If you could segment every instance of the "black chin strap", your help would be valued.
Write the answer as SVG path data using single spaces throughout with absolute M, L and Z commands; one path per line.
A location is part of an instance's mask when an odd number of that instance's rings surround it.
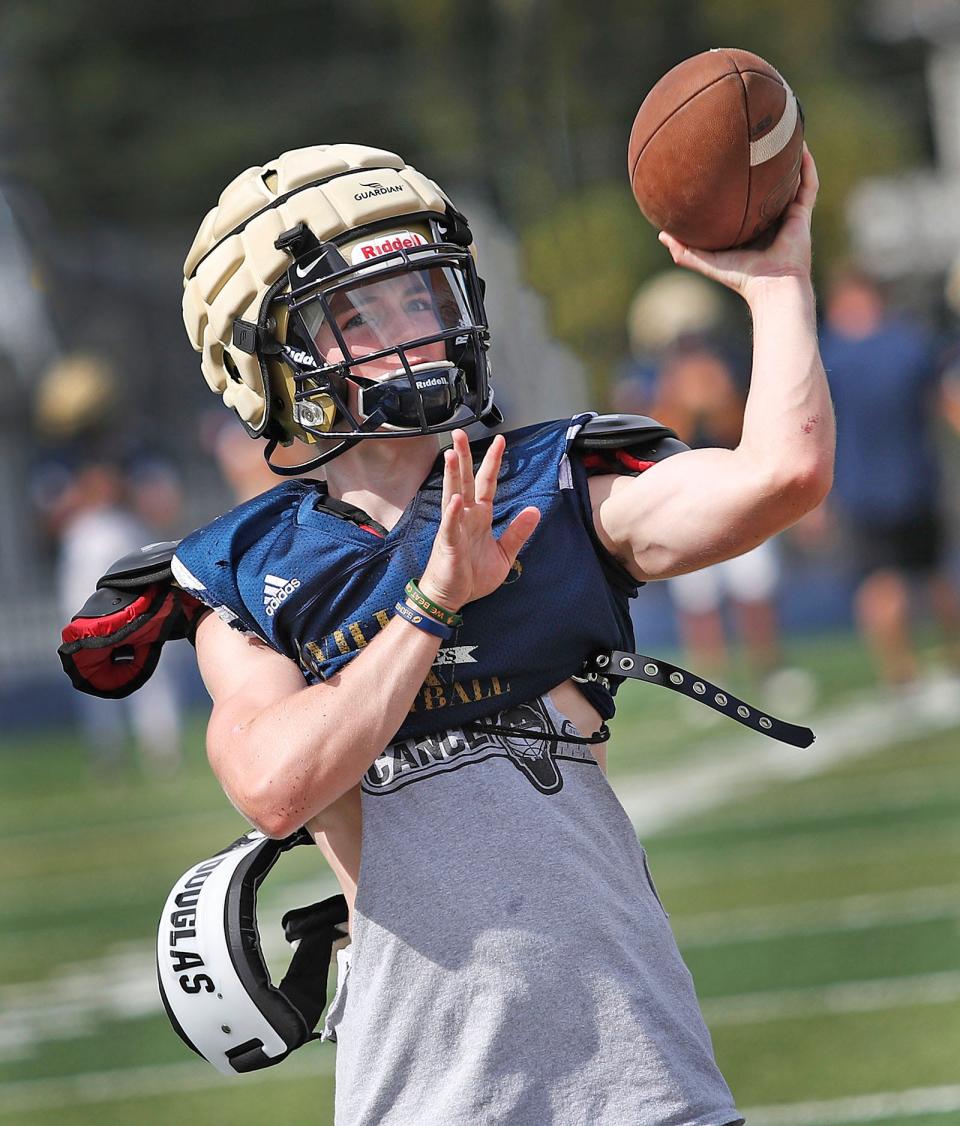
M 321 466 L 354 446 L 364 438 L 366 434 L 356 434 L 352 436 L 344 435 L 336 445 L 308 460 L 293 466 L 283 466 L 274 463 L 270 460 L 279 443 L 278 439 L 272 437 L 268 440 L 263 453 L 264 459 L 269 469 L 278 476 L 287 477 L 298 476 Z M 382 411 L 378 409 L 361 425 L 363 430 L 375 431 L 385 420 Z M 322 441 L 334 441 L 338 436 L 337 431 L 332 431 L 322 437 Z
M 264 459 L 269 469 L 275 474 L 282 477 L 295 477 L 320 467 L 334 457 L 344 452 L 361 440 L 358 436 L 351 439 L 344 438 L 333 448 L 306 461 L 293 466 L 285 466 L 274 463 L 270 460 L 279 443 L 278 439 L 272 438 L 268 440 L 263 452 Z
M 798 748 L 808 748 L 816 738 L 811 729 L 784 721 L 754 707 L 703 678 L 669 662 L 641 654 L 618 651 L 596 653 L 585 662 L 582 673 L 572 679 L 582 682 L 602 682 L 614 678 L 629 678 L 659 685 L 684 695 L 762 734 Z

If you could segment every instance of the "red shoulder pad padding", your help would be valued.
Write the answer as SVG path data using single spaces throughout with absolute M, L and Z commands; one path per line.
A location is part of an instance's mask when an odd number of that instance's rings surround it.
M 639 474 L 654 465 L 656 461 L 636 457 L 626 450 L 620 449 L 587 453 L 582 456 L 582 463 L 588 471 L 598 473 L 616 473 Z
M 136 590 L 105 586 L 98 589 L 62 632 L 62 643 L 58 650 L 61 662 L 74 687 L 89 694 L 104 698 L 123 698 L 142 686 L 155 670 L 164 643 L 170 639 L 186 638 L 192 641 L 196 626 L 205 608 L 197 599 L 167 582 L 157 582 Z

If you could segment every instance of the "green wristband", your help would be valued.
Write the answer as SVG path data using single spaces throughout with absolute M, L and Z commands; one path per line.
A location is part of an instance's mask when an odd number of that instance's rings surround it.
M 415 579 L 410 579 L 405 588 L 406 597 L 423 612 L 435 620 L 450 628 L 457 628 L 463 623 L 462 615 L 447 609 L 434 602 L 425 596 L 420 589 Z

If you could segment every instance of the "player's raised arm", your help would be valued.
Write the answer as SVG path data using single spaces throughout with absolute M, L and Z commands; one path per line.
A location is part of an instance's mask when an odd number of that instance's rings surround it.
M 814 295 L 810 276 L 810 222 L 818 185 L 815 163 L 805 148 L 799 190 L 771 244 L 717 252 L 694 250 L 662 232 L 660 238 L 678 265 L 698 272 L 736 291 L 749 304 L 754 328 L 753 367 L 740 444 L 734 450 L 706 449 L 686 452 L 658 464 L 637 478 L 597 477 L 590 482 L 595 521 L 600 537 L 638 579 L 660 579 L 694 570 L 742 553 L 790 525 L 823 501 L 831 485 L 835 434 L 832 407 L 817 342 Z

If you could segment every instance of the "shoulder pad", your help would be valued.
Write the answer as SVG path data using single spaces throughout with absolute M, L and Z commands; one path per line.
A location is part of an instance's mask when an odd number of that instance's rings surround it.
M 595 416 L 583 426 L 573 441 L 573 448 L 583 452 L 583 462 L 589 473 L 620 473 L 637 474 L 666 458 L 689 449 L 670 428 L 645 416 L 621 414 Z
M 99 580 L 95 591 L 62 631 L 62 643 L 58 650 L 64 669 L 76 689 L 103 698 L 123 698 L 139 688 L 153 674 L 165 641 L 183 638 L 193 641 L 196 628 L 206 609 L 202 603 L 172 582 L 171 561 L 179 540 L 147 545 L 118 559 Z
M 156 582 L 172 580 L 171 561 L 180 541 L 164 541 L 150 544 L 130 552 L 114 562 L 98 581 L 97 588 L 110 587 L 124 589 L 138 589 Z
M 639 442 L 651 443 L 663 438 L 677 439 L 676 433 L 668 427 L 646 416 L 623 414 L 604 414 L 590 419 L 580 430 L 573 442 L 574 448 L 591 449 L 605 449 L 626 448 Z

